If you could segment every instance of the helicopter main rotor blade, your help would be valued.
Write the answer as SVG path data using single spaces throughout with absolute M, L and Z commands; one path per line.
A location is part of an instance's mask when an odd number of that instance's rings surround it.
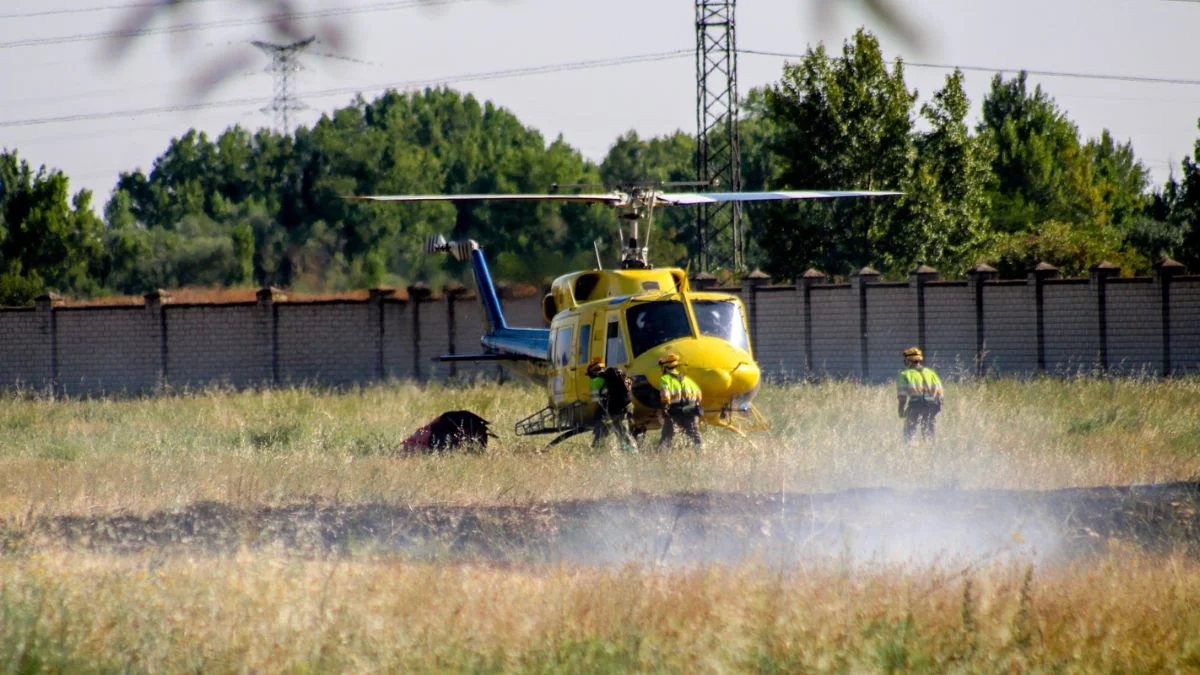
M 686 205 L 731 202 L 744 202 L 778 200 L 822 199 L 827 198 L 885 196 L 895 196 L 903 193 L 892 191 L 772 191 L 770 192 L 731 192 L 721 193 L 717 192 L 697 193 L 661 193 L 656 196 L 661 202 L 673 205 Z
M 612 194 L 475 194 L 466 194 L 462 195 L 377 195 L 349 196 L 348 199 L 360 201 L 391 202 L 469 201 L 549 201 L 602 203 L 612 205 L 618 205 L 624 202 L 627 198 L 621 195 Z

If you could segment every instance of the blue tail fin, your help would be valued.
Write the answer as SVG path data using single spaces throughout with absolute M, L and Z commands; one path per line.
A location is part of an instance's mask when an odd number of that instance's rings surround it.
M 493 282 L 482 251 L 476 246 L 470 250 L 470 261 L 476 284 L 485 313 L 490 334 L 508 329 L 508 325 L 503 314 L 496 289 Z

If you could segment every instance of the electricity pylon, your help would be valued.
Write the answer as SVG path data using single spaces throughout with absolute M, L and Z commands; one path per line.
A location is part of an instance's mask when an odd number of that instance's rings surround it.
M 309 107 L 293 94 L 290 85 L 292 74 L 304 69 L 297 56 L 316 41 L 315 35 L 289 44 L 282 45 L 253 40 L 252 44 L 271 57 L 272 63 L 265 70 L 275 75 L 273 97 L 268 105 L 261 109 L 264 113 L 274 113 L 276 129 L 285 135 L 291 134 L 290 112 L 303 110 Z
M 723 191 L 741 191 L 740 149 L 738 118 L 737 58 L 734 15 L 735 1 L 696 0 L 697 146 L 697 175 L 699 180 L 718 187 Z M 701 270 L 708 271 L 725 268 L 738 272 L 744 268 L 743 247 L 742 208 L 738 201 L 700 207 L 698 212 L 696 249 Z

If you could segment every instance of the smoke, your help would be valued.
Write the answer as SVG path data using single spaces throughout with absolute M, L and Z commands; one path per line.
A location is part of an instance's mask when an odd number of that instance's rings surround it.
M 791 494 L 757 496 L 734 494 L 689 494 L 596 503 L 572 521 L 565 521 L 552 550 L 557 561 L 586 565 L 618 565 L 632 563 L 671 567 L 713 563 L 730 564 L 751 561 L 784 568 L 802 564 L 956 566 L 996 560 L 1050 561 L 1062 557 L 1064 533 L 1020 494 L 943 491 L 910 493 L 884 489 L 861 489 L 821 495 Z

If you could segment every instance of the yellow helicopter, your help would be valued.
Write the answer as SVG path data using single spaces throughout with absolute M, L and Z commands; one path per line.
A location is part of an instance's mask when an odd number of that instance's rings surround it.
M 623 370 L 633 381 L 635 435 L 661 426 L 658 359 L 669 352 L 679 356 L 681 370 L 695 380 L 702 391 L 703 418 L 706 423 L 741 433 L 770 426 L 752 403 L 762 376 L 753 354 L 744 307 L 737 295 L 691 290 L 685 269 L 651 267 L 648 247 L 639 237 L 639 221 L 647 219 L 647 241 L 656 207 L 721 203 L 898 195 L 885 191 L 666 192 L 659 188 L 679 184 L 626 184 L 600 194 L 420 195 L 380 195 L 352 197 L 357 200 L 383 202 L 530 200 L 598 203 L 622 210 L 619 218 L 630 221 L 630 237 L 617 229 L 622 246 L 618 268 L 604 269 L 597 254 L 597 269 L 570 273 L 557 278 L 543 301 L 543 315 L 550 328 L 512 327 L 506 321 L 482 250 L 474 240 L 447 242 L 441 235 L 428 239 L 426 253 L 449 253 L 470 264 L 484 310 L 487 331 L 481 338 L 483 354 L 438 356 L 440 361 L 496 361 L 525 378 L 548 388 L 548 405 L 515 424 L 518 435 L 558 433 L 550 446 L 590 429 L 598 409 L 591 402 L 587 365 L 594 357 Z

